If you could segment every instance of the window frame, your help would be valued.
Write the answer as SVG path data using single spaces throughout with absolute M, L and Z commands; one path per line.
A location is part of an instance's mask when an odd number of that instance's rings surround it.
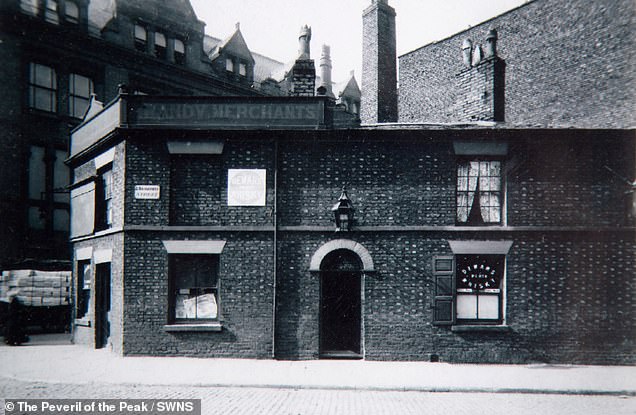
M 112 206 L 114 189 L 113 163 L 111 162 L 97 170 L 95 189 L 95 231 L 100 231 L 109 229 L 113 227 L 113 210 Z
M 185 41 L 180 38 L 174 38 L 173 43 L 174 41 L 174 60 L 176 64 L 181 65 L 185 65 L 186 61 L 186 46 Z M 181 45 L 180 49 L 178 46 L 176 46 L 180 44 Z M 178 50 L 181 49 L 183 50 Z
M 222 321 L 221 295 L 221 280 L 220 276 L 221 262 L 221 255 L 208 253 L 170 253 L 168 256 L 168 278 L 169 282 L 168 303 L 168 325 L 180 326 L 201 325 L 219 323 Z M 216 317 L 212 318 L 198 317 L 191 318 L 183 317 L 177 317 L 177 297 L 184 294 L 178 293 L 178 290 L 196 290 L 213 290 L 214 297 L 216 302 Z M 212 278 L 215 283 L 213 286 L 197 286 L 186 288 L 178 288 L 177 284 L 179 276 L 178 271 L 179 261 L 190 261 L 197 262 L 197 260 L 211 260 L 213 263 Z M 210 294 L 208 291 L 198 295 Z M 199 308 L 195 305 L 195 312 Z
M 471 156 L 463 155 L 456 157 L 455 170 L 455 225 L 460 226 L 482 227 L 485 226 L 501 226 L 506 223 L 505 212 L 506 195 L 505 168 L 505 158 L 500 156 L 490 156 L 486 155 L 480 156 Z M 459 202 L 461 194 L 468 197 L 470 183 L 469 181 L 470 175 L 466 176 L 466 181 L 467 190 L 459 190 L 460 168 L 462 164 L 469 164 L 474 162 L 481 163 L 499 162 L 499 191 L 485 190 L 481 190 L 481 177 L 478 173 L 477 179 L 478 179 L 476 190 L 472 193 L 480 193 L 484 191 L 491 193 L 498 193 L 499 199 L 499 221 L 484 221 L 480 211 L 480 221 L 471 221 L 471 214 L 475 201 L 473 195 L 473 204 L 466 206 L 468 210 L 466 213 L 466 221 L 460 221 L 460 206 Z M 490 179 L 496 177 L 488 175 Z M 480 165 L 479 170 L 482 170 Z
M 58 0 L 45 0 L 43 9 L 44 16 L 44 20 L 49 23 L 56 24 L 54 25 L 59 25 L 60 21 L 59 11 L 60 5 Z
M 28 89 L 27 107 L 30 109 L 55 114 L 58 112 L 58 78 L 56 68 L 37 62 L 33 61 L 28 64 L 28 79 L 27 83 Z M 42 83 L 38 83 L 38 68 L 44 68 L 50 71 L 50 79 L 48 85 Z M 49 102 L 47 107 L 38 105 L 38 92 L 46 94 Z
M 506 267 L 506 255 L 498 254 L 456 254 L 454 259 L 455 263 L 455 323 L 459 325 L 501 325 L 504 320 L 504 302 Z M 464 267 L 466 263 L 474 263 L 478 260 L 481 261 L 490 260 L 498 263 L 500 275 L 498 276 L 499 280 L 497 291 L 485 289 L 482 293 L 480 289 L 460 288 L 460 279 L 464 273 Z M 497 312 L 497 318 L 479 318 L 479 297 L 495 297 L 498 299 Z M 459 299 L 464 296 L 474 296 L 476 301 L 475 306 L 475 310 L 476 318 L 461 318 L 459 315 L 460 310 Z M 467 258 L 472 257 L 472 262 Z
M 90 302 L 93 284 L 94 284 L 94 273 L 92 267 L 91 259 L 82 259 L 76 261 L 77 265 L 76 306 L 75 311 L 76 315 L 76 319 L 82 319 L 87 318 L 90 314 Z M 88 267 L 90 278 L 87 284 L 85 276 L 86 274 L 86 266 Z
M 69 80 L 68 97 L 69 95 L 68 104 L 68 113 L 70 117 L 78 119 L 82 119 L 87 109 L 90 102 L 91 97 L 95 90 L 94 82 L 92 78 L 78 73 L 70 73 L 68 78 Z M 76 93 L 75 82 L 76 77 L 80 77 L 88 80 L 89 86 L 88 96 L 80 95 Z M 78 99 L 85 103 L 85 107 L 81 114 L 81 115 L 76 114 L 77 104 Z
M 228 57 L 226 57 L 226 61 L 225 68 L 227 72 L 234 73 L 235 67 L 234 61 L 232 58 Z
M 64 5 L 64 16 L 65 22 L 76 25 L 78 25 L 80 21 L 80 11 L 79 6 L 76 1 L 70 0 L 65 0 Z M 71 8 L 76 14 L 68 13 Z M 71 5 L 71 7 L 68 6 Z
M 154 35 L 154 54 L 156 58 L 161 59 L 167 59 L 167 42 L 168 42 L 166 34 L 160 31 L 155 31 L 153 37 Z M 162 44 L 158 41 L 162 38 Z
M 135 23 L 133 27 L 133 36 L 134 48 L 140 52 L 147 53 L 148 49 L 148 28 L 144 25 L 139 23 Z M 143 30 L 143 37 L 139 37 L 137 33 L 141 33 L 141 30 Z

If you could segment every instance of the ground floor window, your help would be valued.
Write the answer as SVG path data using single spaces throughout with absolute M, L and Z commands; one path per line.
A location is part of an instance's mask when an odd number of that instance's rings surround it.
M 501 322 L 502 318 L 501 308 L 502 304 L 501 298 L 502 292 L 501 287 L 504 265 L 504 255 L 458 255 L 456 259 L 457 263 L 456 280 L 457 293 L 456 302 L 456 317 L 458 322 Z
M 435 282 L 434 311 L 433 322 L 438 325 L 459 325 L 490 324 L 501 325 L 504 320 L 504 293 L 505 255 L 495 254 L 458 254 L 453 256 L 438 256 L 433 259 L 433 269 Z
M 89 311 L 90 297 L 92 281 L 92 272 L 90 260 L 82 260 L 77 262 L 77 291 L 76 314 L 76 318 L 82 318 L 86 316 Z
M 219 255 L 197 254 L 178 254 L 170 256 L 170 283 L 171 287 L 170 310 L 170 322 L 189 322 L 196 321 L 217 320 L 219 315 L 218 277 Z

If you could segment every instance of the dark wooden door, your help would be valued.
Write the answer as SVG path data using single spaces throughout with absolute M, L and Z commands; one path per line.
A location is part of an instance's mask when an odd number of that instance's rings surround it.
M 359 272 L 326 271 L 322 272 L 321 290 L 321 330 L 320 337 L 322 357 L 341 358 L 359 358 L 361 341 L 361 276 Z
M 111 308 L 111 274 L 110 263 L 97 264 L 95 279 L 96 284 L 95 301 L 95 348 L 102 348 L 107 345 L 110 334 L 109 312 Z

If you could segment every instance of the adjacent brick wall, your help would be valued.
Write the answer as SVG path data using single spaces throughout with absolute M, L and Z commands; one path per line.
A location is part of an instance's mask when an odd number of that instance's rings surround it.
M 578 126 L 583 127 L 630 127 L 636 123 L 633 101 L 636 91 L 633 66 L 636 50 L 634 46 L 633 29 L 636 22 L 636 10 L 630 0 L 606 0 L 590 3 L 583 0 L 568 1 L 536 0 L 505 14 L 456 35 L 405 54 L 399 58 L 400 78 L 399 105 L 400 121 L 452 122 L 465 120 L 460 109 L 462 99 L 456 76 L 463 69 L 461 46 L 464 39 L 470 38 L 474 41 L 484 39 L 490 27 L 496 28 L 499 34 L 498 55 L 506 60 L 506 121 L 514 124 Z

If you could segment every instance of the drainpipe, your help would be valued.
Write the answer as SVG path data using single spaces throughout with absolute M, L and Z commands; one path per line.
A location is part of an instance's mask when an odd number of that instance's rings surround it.
M 276 307 L 277 301 L 276 297 L 277 287 L 277 216 L 277 193 L 278 171 L 278 156 L 279 148 L 278 137 L 274 137 L 274 183 L 273 219 L 273 228 L 274 226 L 273 235 L 273 295 L 272 318 L 272 358 L 275 358 L 275 339 L 276 331 L 275 327 L 276 323 Z

